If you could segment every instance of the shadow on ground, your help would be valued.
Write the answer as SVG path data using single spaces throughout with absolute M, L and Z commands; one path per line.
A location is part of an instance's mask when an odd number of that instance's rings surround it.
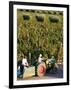
M 45 76 L 48 76 L 58 78 L 63 78 L 63 67 L 60 66 L 58 69 L 49 70 L 49 72 L 47 69 Z

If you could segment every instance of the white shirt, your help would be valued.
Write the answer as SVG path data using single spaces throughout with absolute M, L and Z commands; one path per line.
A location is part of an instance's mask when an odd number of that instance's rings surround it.
M 28 66 L 28 63 L 26 58 L 23 58 L 22 63 L 24 66 Z
M 38 61 L 40 64 L 43 60 L 43 58 L 41 57 L 40 58 L 39 56 Z

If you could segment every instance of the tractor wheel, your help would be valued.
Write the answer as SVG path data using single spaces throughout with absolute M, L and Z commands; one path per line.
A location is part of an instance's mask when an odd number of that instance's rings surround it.
M 37 70 L 37 75 L 40 77 L 45 75 L 46 71 L 46 67 L 45 63 L 42 63 L 38 65 Z

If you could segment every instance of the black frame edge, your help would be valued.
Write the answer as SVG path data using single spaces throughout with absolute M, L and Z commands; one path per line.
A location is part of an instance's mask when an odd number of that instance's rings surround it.
M 26 5 L 39 6 L 47 6 L 47 5 L 48 4 L 48 6 L 52 7 L 56 7 L 54 6 L 58 7 L 62 7 L 60 8 L 65 7 L 67 8 L 69 6 L 66 4 L 59 4 L 46 3 L 34 2 L 28 2 L 16 1 L 9 1 L 10 3 L 20 5 Z
M 9 2 L 9 88 L 12 88 L 13 86 L 13 3 L 11 2 Z

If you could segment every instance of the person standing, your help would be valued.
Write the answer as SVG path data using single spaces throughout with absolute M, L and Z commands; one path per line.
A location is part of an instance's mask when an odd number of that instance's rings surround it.
M 24 58 L 22 60 L 22 64 L 24 67 L 24 69 L 29 66 L 27 59 L 27 57 L 25 55 Z
M 44 57 L 43 59 L 42 54 L 40 54 L 38 58 L 38 63 L 40 63 L 44 61 Z

